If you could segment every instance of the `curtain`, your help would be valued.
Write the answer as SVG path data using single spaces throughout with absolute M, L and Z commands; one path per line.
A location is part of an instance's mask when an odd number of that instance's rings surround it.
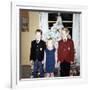
M 73 13 L 73 27 L 72 31 L 73 29 L 72 34 L 72 38 L 74 42 L 75 50 L 75 58 L 76 62 L 80 63 L 80 14 L 75 13 L 74 15 Z
M 42 39 L 45 40 L 46 40 L 46 34 L 48 31 L 48 13 L 46 12 L 40 12 L 40 18 L 39 16 L 40 23 L 39 21 L 40 25 L 39 23 L 40 27 L 40 29 L 42 29 L 43 34 L 42 35 Z

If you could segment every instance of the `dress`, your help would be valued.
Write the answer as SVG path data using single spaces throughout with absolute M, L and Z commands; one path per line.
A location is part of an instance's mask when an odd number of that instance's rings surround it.
M 55 48 L 51 50 L 48 50 L 46 47 L 46 73 L 50 73 L 54 72 L 55 68 Z

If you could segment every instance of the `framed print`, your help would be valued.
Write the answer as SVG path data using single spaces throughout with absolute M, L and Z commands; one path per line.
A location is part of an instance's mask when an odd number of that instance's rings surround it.
M 29 24 L 29 20 L 28 22 L 29 18 L 29 16 L 27 10 L 21 10 L 20 13 L 20 29 L 22 32 L 26 32 L 27 31 L 28 33 L 29 30 L 29 26 L 28 28 Z
M 56 81 L 57 82 L 63 84 L 74 84 L 79 84 L 87 81 L 87 68 L 86 45 L 86 38 L 87 26 L 86 22 L 87 12 L 87 7 L 85 6 L 73 6 L 73 7 L 69 5 L 48 5 L 40 4 L 38 5 L 34 3 L 20 2 L 12 2 L 11 5 L 11 39 L 12 37 L 11 44 L 12 44 L 11 51 L 11 79 L 11 86 L 12 88 L 25 87 L 46 86 L 48 82 L 49 85 L 54 85 Z

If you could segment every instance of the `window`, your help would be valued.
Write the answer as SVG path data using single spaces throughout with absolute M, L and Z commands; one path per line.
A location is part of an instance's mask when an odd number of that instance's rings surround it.
M 48 25 L 50 30 L 51 28 L 56 21 L 58 16 L 59 15 L 60 15 L 62 19 L 62 23 L 64 27 L 68 27 L 68 28 L 70 32 L 71 37 L 72 37 L 72 33 L 73 19 L 73 13 L 69 12 L 71 13 L 67 12 L 69 13 L 65 12 L 59 12 L 61 13 L 56 12 L 52 13 L 54 12 L 49 12 L 48 15 Z

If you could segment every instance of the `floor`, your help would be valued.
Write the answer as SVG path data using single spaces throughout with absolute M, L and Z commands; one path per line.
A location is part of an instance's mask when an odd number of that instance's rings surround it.
M 20 71 L 20 76 L 21 80 L 23 78 L 32 78 L 32 71 L 31 66 L 27 65 L 22 65 Z M 72 65 L 70 71 L 70 76 L 79 76 L 80 74 L 80 66 Z M 60 74 L 58 69 L 56 68 L 54 73 L 55 75 L 55 77 L 60 77 Z

